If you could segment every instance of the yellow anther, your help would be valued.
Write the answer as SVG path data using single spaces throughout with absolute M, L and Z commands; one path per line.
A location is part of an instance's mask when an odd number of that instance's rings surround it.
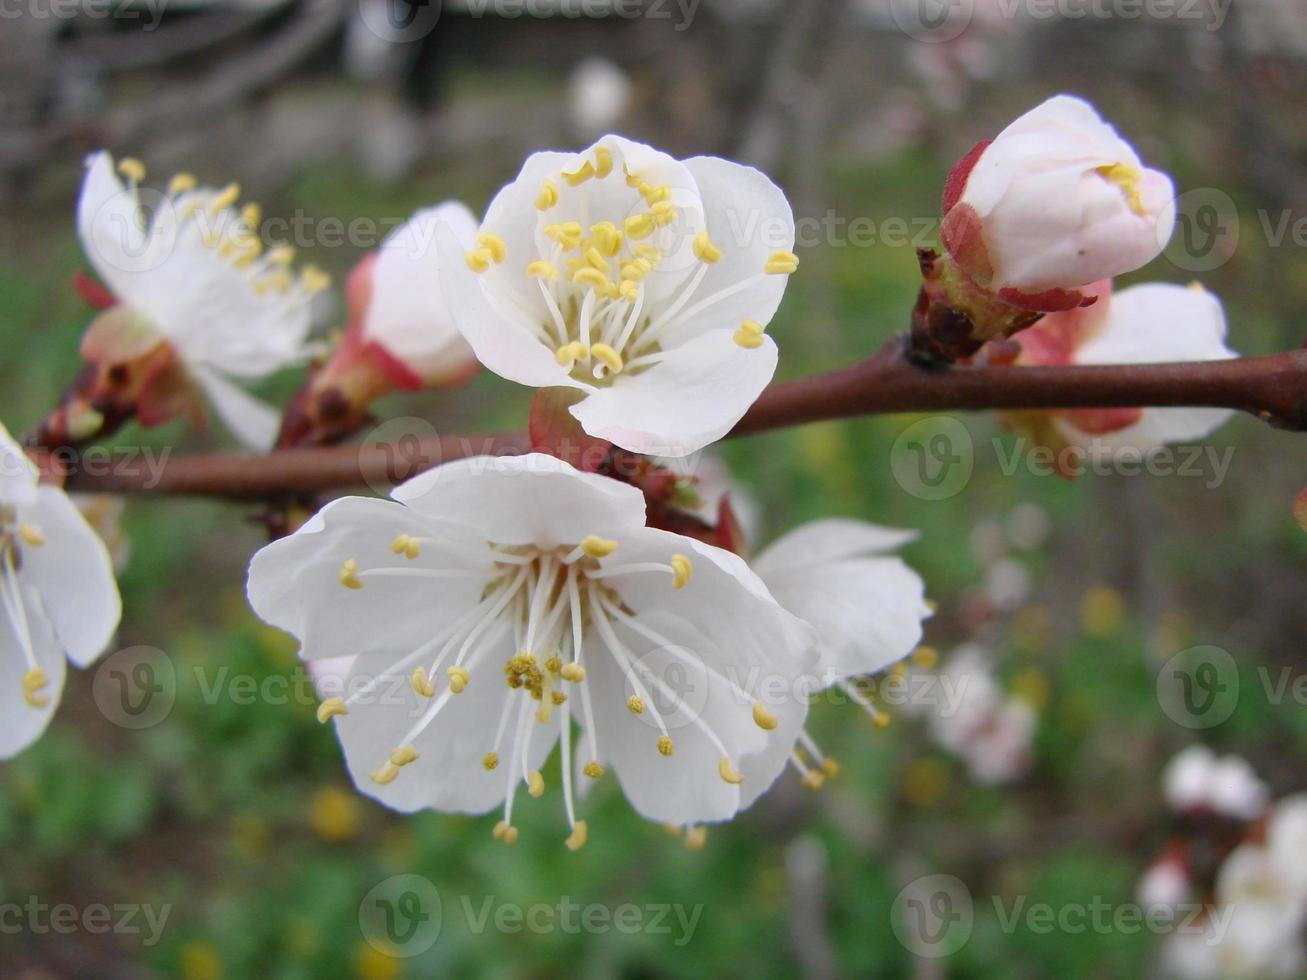
M 467 252 L 465 256 L 466 263 L 471 270 L 477 273 L 485 273 L 489 268 L 493 258 L 492 252 L 489 248 L 481 247 Z
M 591 231 L 595 244 L 603 254 L 609 257 L 615 256 L 621 249 L 623 242 L 623 234 L 612 221 L 603 221 L 591 226 Z
M 1121 189 L 1132 212 L 1141 217 L 1146 215 L 1141 186 L 1143 174 L 1139 168 L 1125 163 L 1116 163 L 1097 168 L 1096 172 L 1109 182 Z
M 341 585 L 347 588 L 357 590 L 363 588 L 363 583 L 358 576 L 358 568 L 356 560 L 351 558 L 345 560 L 342 564 L 339 574 L 339 580 Z
M 742 328 L 736 330 L 732 337 L 733 341 L 740 347 L 751 350 L 759 348 L 765 343 L 764 334 L 751 332 Z
M 411 686 L 415 693 L 422 697 L 430 698 L 436 694 L 436 687 L 427 670 L 421 667 L 416 667 L 411 677 Z
M 752 320 L 743 320 L 739 328 L 741 332 L 760 336 L 764 334 L 765 330 L 764 326 L 759 322 Z
M 658 737 L 657 744 L 657 749 L 659 753 L 665 757 L 669 757 L 673 754 L 674 746 L 672 739 L 666 735 Z
M 626 184 L 629 187 L 638 189 L 642 186 L 647 186 L 641 177 L 633 173 L 624 164 L 623 169 Z
M 642 698 L 632 694 L 627 700 L 626 704 L 629 711 L 635 715 L 641 715 L 645 710 L 645 703 Z
M 825 781 L 825 777 L 822 773 L 815 770 L 809 770 L 803 774 L 800 780 L 801 785 L 812 790 L 817 790 L 821 788 Z
M 799 263 L 798 256 L 790 252 L 777 252 L 772 254 L 765 264 L 764 272 L 768 274 L 789 274 L 796 271 Z
M 640 290 L 639 284 L 635 281 L 628 279 L 624 279 L 620 284 L 618 290 L 618 295 L 627 302 L 633 304 L 638 301 Z
M 639 282 L 651 271 L 651 267 L 645 260 L 639 259 L 635 259 L 622 264 L 619 271 L 622 278 L 628 280 L 635 282 Z
M 483 758 L 482 765 L 486 771 L 493 771 L 499 766 L 499 758 L 496 752 L 487 752 Z
M 173 196 L 194 190 L 197 186 L 197 179 L 191 174 L 182 172 L 177 174 L 171 178 L 168 187 L 168 192 L 169 196 Z
M 399 767 L 387 759 L 383 765 L 374 770 L 369 774 L 369 778 L 374 782 L 380 785 L 386 785 L 394 781 L 400 771 Z
M 776 729 L 778 725 L 778 718 L 759 702 L 754 704 L 752 711 L 752 716 L 755 723 L 758 727 L 766 731 L 772 731 Z
M 934 647 L 923 645 L 917 648 L 913 652 L 911 658 L 914 664 L 923 668 L 928 669 L 932 668 L 938 663 L 939 657 L 939 653 Z
M 621 372 L 624 365 L 621 357 L 616 350 L 606 343 L 596 343 L 591 346 L 590 351 L 591 355 L 605 364 L 613 375 Z
M 514 845 L 518 840 L 519 836 L 519 832 L 517 827 L 510 826 L 506 826 L 500 838 L 505 845 Z
M 873 716 L 873 724 L 880 729 L 886 729 L 891 723 L 891 716 L 883 711 Z
M 586 265 L 576 270 L 571 276 L 571 280 L 576 283 L 594 288 L 602 292 L 608 288 L 610 282 L 604 273 L 590 266 Z
M 420 549 L 419 542 L 411 536 L 406 534 L 402 534 L 395 537 L 391 544 L 391 549 L 394 554 L 398 555 L 402 555 L 411 560 L 416 559 L 420 553 Z
M 551 673 L 557 674 L 561 667 L 561 661 L 559 657 L 555 655 L 548 658 L 545 662 L 545 669 Z
M 612 554 L 618 548 L 618 541 L 610 539 L 604 539 L 594 535 L 590 535 L 582 540 L 580 547 L 583 552 L 590 557 L 598 559 Z
M 660 250 L 651 244 L 647 243 L 642 243 L 637 245 L 633 248 L 633 252 L 638 258 L 643 259 L 648 262 L 651 267 L 657 266 L 663 256 Z
M 612 153 L 607 147 L 601 146 L 597 146 L 594 150 L 594 173 L 596 177 L 601 179 L 606 177 L 612 170 L 613 164 Z
M 723 757 L 719 763 L 719 774 L 726 783 L 733 785 L 739 785 L 743 780 L 743 776 L 734 769 L 729 758 Z
M 47 674 L 40 668 L 32 668 L 25 673 L 22 679 L 22 685 L 25 703 L 34 708 L 43 708 L 49 705 L 49 698 L 39 693 L 50 683 Z
M 706 845 L 708 831 L 706 826 L 701 825 L 687 828 L 684 840 L 685 846 L 690 849 L 697 851 L 702 849 Z
M 348 707 L 341 697 L 333 697 L 325 700 L 318 706 L 316 716 L 319 723 L 324 724 L 334 717 L 348 715 Z
M 649 237 L 656 228 L 652 213 L 642 213 L 627 217 L 623 223 L 623 230 L 628 238 L 638 241 Z
M 553 265 L 546 261 L 542 260 L 537 260 L 528 264 L 526 271 L 527 277 L 549 280 L 556 280 L 558 276 L 557 271 Z
M 571 834 L 565 840 L 565 846 L 572 851 L 576 851 L 582 848 L 586 844 L 588 837 L 588 827 L 587 822 L 579 819 L 576 823 Z
M 538 770 L 532 770 L 527 774 L 528 794 L 534 798 L 539 798 L 545 793 L 545 784 L 543 776 Z
M 560 706 L 568 700 L 567 694 L 561 691 L 556 690 L 551 692 L 551 700 L 554 706 Z
M 570 662 L 562 666 L 560 672 L 560 676 L 566 680 L 577 683 L 582 682 L 585 678 L 585 670 L 581 665 L 574 662 Z
M 450 688 L 453 694 L 458 694 L 462 693 L 470 681 L 470 676 L 467 670 L 458 666 L 451 666 L 447 672 L 450 679 Z
M 722 257 L 723 253 L 711 240 L 707 231 L 703 230 L 698 233 L 694 239 L 692 247 L 694 255 L 702 261 L 710 264 L 718 262 Z
M 603 766 L 594 760 L 586 764 L 583 769 L 583 774 L 590 779 L 597 779 L 604 775 L 605 770 Z
M 497 840 L 504 840 L 505 833 L 509 826 L 504 820 L 499 820 L 494 826 L 492 830 L 492 837 Z
M 674 588 L 679 589 L 684 587 L 691 579 L 693 575 L 693 565 L 689 558 L 682 554 L 674 554 L 670 561 L 674 576 L 673 582 Z
M 574 354 L 573 343 L 561 345 L 556 351 L 555 356 L 556 362 L 561 366 L 567 366 L 574 362 Z
M 262 217 L 262 210 L 259 204 L 252 202 L 243 207 L 241 213 L 241 221 L 251 228 L 256 228 L 260 225 Z
M 664 822 L 661 826 L 665 833 L 673 837 L 678 837 L 681 835 L 683 828 L 676 824 L 669 822 Z
M 893 665 L 889 672 L 890 677 L 896 680 L 902 680 L 907 676 L 908 670 L 908 665 L 901 661 Z
M 569 250 L 575 248 L 580 244 L 583 233 L 581 225 L 576 221 L 545 226 L 544 233 L 564 249 Z
M 317 294 L 329 288 L 332 281 L 331 276 L 314 265 L 310 264 L 303 267 L 300 274 L 300 281 L 306 291 L 310 294 Z
M 826 777 L 833 779 L 838 776 L 840 769 L 838 762 L 834 758 L 827 757 L 821 762 L 822 769 Z
M 21 538 L 26 545 L 33 547 L 39 547 L 45 544 L 45 539 L 38 529 L 29 524 L 21 524 L 18 529 Z
M 655 226 L 664 227 L 672 223 L 676 220 L 678 212 L 674 204 L 667 200 L 661 200 L 651 204 L 650 214 Z
M 571 187 L 579 186 L 596 174 L 594 164 L 589 160 L 584 160 L 571 170 L 563 169 L 561 176 Z
M 389 758 L 390 763 L 398 768 L 401 768 L 410 764 L 418 759 L 418 753 L 410 743 L 390 751 Z
M 507 247 L 505 242 L 499 235 L 489 232 L 482 232 L 477 237 L 478 244 L 489 251 L 494 262 L 498 264 L 505 260 L 507 253 Z
M 208 211 L 210 215 L 215 216 L 220 212 L 234 204 L 239 197 L 240 191 L 239 185 L 233 182 L 227 185 L 222 191 L 218 192 L 208 205 Z
M 656 203 L 670 200 L 671 190 L 667 185 L 652 186 L 643 182 L 638 189 L 647 204 L 651 206 Z
M 142 161 L 136 158 L 128 157 L 123 159 L 118 163 L 117 168 L 120 173 L 134 183 L 139 183 L 144 180 L 146 173 L 146 169 Z
M 550 180 L 546 179 L 542 181 L 540 190 L 535 203 L 537 209 L 543 211 L 553 206 L 558 202 L 559 196 L 557 186 Z
M 601 272 L 606 273 L 610 267 L 609 262 L 604 257 L 597 247 L 592 246 L 585 251 L 585 259 L 589 266 Z

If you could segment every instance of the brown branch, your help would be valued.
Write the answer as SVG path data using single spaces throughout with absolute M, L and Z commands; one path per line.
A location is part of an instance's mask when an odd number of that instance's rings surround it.
M 866 361 L 849 368 L 770 386 L 731 433 L 731 437 L 824 420 L 901 412 L 1124 407 L 1225 407 L 1245 411 L 1279 427 L 1307 431 L 1307 350 L 1223 361 L 1162 364 L 1043 367 L 976 366 L 929 369 L 915 366 L 903 357 L 901 343 L 894 342 Z M 252 498 L 398 482 L 439 463 L 481 454 L 521 453 L 528 450 L 526 435 L 516 433 L 432 438 L 405 448 L 389 445 L 346 445 L 327 448 L 278 451 L 260 456 L 226 453 L 172 457 L 154 470 L 126 459 L 69 474 L 68 487 L 73 490 L 130 493 L 146 492 Z

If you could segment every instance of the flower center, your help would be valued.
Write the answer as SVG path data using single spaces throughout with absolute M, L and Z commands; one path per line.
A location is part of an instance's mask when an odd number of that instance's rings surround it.
M 571 717 L 576 702 L 585 732 L 589 760 L 581 771 L 592 780 L 604 775 L 587 667 L 595 656 L 608 656 L 626 679 L 626 713 L 657 731 L 649 749 L 669 758 L 676 749 L 666 718 L 694 726 L 717 750 L 716 776 L 733 785 L 742 781 L 716 731 L 631 647 L 645 641 L 684 665 L 687 672 L 706 672 L 713 681 L 724 683 L 750 708 L 756 725 L 770 731 L 778 720 L 734 683 L 639 618 L 623 599 L 618 588 L 623 577 L 665 575 L 676 590 L 690 584 L 694 567 L 687 556 L 675 553 L 668 561 L 610 562 L 619 543 L 590 535 L 576 545 L 548 549 L 490 544 L 473 556 L 486 561 L 487 568 L 474 570 L 435 569 L 418 564 L 426 545 L 447 549 L 448 540 L 401 535 L 392 541 L 392 551 L 406 560 L 400 566 L 360 570 L 353 558 L 342 563 L 340 584 L 355 591 L 385 577 L 458 578 L 484 581 L 479 601 L 458 620 L 396 663 L 394 671 L 409 672 L 413 691 L 431 703 L 384 762 L 370 776 L 382 786 L 399 777 L 403 768 L 419 758 L 413 743 L 470 683 L 494 683 L 495 659 L 510 649 L 499 674 L 514 694 L 506 698 L 495 729 L 487 739 L 481 765 L 489 775 L 505 761 L 505 807 L 494 836 L 511 844 L 518 834 L 512 824 L 513 798 L 523 782 L 533 798 L 544 794 L 543 774 L 529 767 L 536 727 L 551 723 L 555 710 L 561 714 L 562 772 L 565 810 L 573 833 L 566 843 L 574 849 L 585 843 L 585 822 L 576 820 L 573 806 Z M 330 698 L 319 707 L 319 721 L 347 713 L 351 703 L 370 694 L 384 679 L 378 678 L 346 699 Z M 449 685 L 438 694 L 438 677 L 444 673 Z
M 49 705 L 49 697 L 42 692 L 49 686 L 48 675 L 37 664 L 28 617 L 17 574 L 22 562 L 22 546 L 41 547 L 46 542 L 39 529 L 31 525 L 19 522 L 15 507 L 0 502 L 0 608 L 24 655 L 28 668 L 22 679 L 24 699 L 30 707 L 40 709 Z

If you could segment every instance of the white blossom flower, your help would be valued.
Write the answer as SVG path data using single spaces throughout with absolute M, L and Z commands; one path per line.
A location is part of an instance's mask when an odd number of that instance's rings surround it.
M 61 488 L 39 484 L 37 470 L 0 424 L 0 759 L 10 758 L 35 741 L 48 725 L 61 695 L 68 658 L 78 667 L 88 666 L 109 644 L 120 618 L 121 604 L 110 560 L 102 542 Z
M 781 608 L 737 555 L 644 525 L 644 496 L 628 484 L 575 470 L 553 457 L 536 454 L 506 459 L 475 458 L 439 467 L 395 489 L 393 502 L 351 497 L 332 502 L 296 533 L 263 549 L 252 561 L 247 594 L 262 618 L 296 635 L 309 662 L 353 656 L 340 694 L 321 703 L 319 719 L 335 719 L 351 773 L 359 788 L 400 811 L 424 809 L 479 813 L 504 804 L 495 836 L 514 841 L 513 807 L 520 784 L 536 797 L 545 790 L 541 767 L 560 741 L 564 803 L 574 848 L 584 843 L 588 828 L 574 814 L 574 769 L 594 780 L 611 765 L 632 805 L 647 818 L 684 825 L 727 819 L 757 798 L 783 769 L 807 712 L 801 678 L 811 672 L 813 631 Z M 777 684 L 786 694 L 759 700 L 759 684 Z M 580 742 L 573 747 L 572 718 L 581 726 Z
M 1112 295 L 1106 282 L 1090 289 L 1099 299 L 1091 307 L 1046 315 L 1042 320 L 1013 337 L 1022 345 L 1018 365 L 1095 364 L 1123 364 L 1222 360 L 1239 356 L 1225 344 L 1227 325 L 1221 300 L 1197 284 L 1188 287 L 1163 283 L 1141 284 Z M 1005 416 L 1016 428 L 1057 449 L 1073 445 L 1093 455 L 1127 450 L 1151 453 L 1169 443 L 1191 442 L 1205 438 L 1227 421 L 1234 412 L 1226 408 L 1153 408 L 1067 409 L 1042 412 L 1009 413 Z
M 1218 757 L 1203 745 L 1193 745 L 1178 753 L 1165 768 L 1162 779 L 1165 798 L 1172 809 L 1179 812 L 1195 809 L 1209 809 L 1222 814 L 1244 820 L 1255 820 L 1265 811 L 1269 791 L 1246 760 L 1234 755 Z
M 1020 306 L 1042 294 L 1078 290 L 1081 286 L 1138 269 L 1156 257 L 1168 242 L 1174 225 L 1173 184 L 1163 172 L 1145 168 L 1136 152 L 1086 101 L 1062 94 L 1027 112 L 991 142 L 978 145 L 950 174 L 945 193 L 942 239 L 950 254 L 977 284 Z
M 532 387 L 573 387 L 585 396 L 570 409 L 587 433 L 634 452 L 665 456 L 684 456 L 723 436 L 740 418 L 774 375 L 777 347 L 764 332 L 799 261 L 793 253 L 794 221 L 786 197 L 764 174 L 712 156 L 678 160 L 642 144 L 609 135 L 581 154 L 539 152 L 528 158 L 517 178 L 498 193 L 483 220 L 476 249 L 466 250 L 449 230 L 441 234 L 441 280 L 450 309 L 481 362 L 500 376 Z
M 166 344 L 190 381 L 197 383 L 232 433 L 250 448 L 266 448 L 277 434 L 277 413 L 247 392 L 239 382 L 259 379 L 310 356 L 305 340 L 312 325 L 311 298 L 330 283 L 324 273 L 308 265 L 296 277 L 291 267 L 294 251 L 287 245 L 265 251 L 258 230 L 261 214 L 256 204 L 236 210 L 239 188 L 233 183 L 222 189 L 200 187 L 189 173 L 173 176 L 166 193 L 140 188 L 145 169 L 137 159 L 124 159 L 116 166 L 107 151 L 90 155 L 78 207 L 78 230 L 88 259 L 118 304 L 99 316 L 83 345 L 83 354 L 98 361 L 130 360 Z M 169 405 L 176 415 L 177 392 L 161 391 L 140 414 L 143 422 L 162 421 Z

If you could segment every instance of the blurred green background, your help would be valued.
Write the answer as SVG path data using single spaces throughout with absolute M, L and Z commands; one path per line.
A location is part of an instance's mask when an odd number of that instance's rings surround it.
M 1307 788 L 1307 710 L 1266 696 L 1264 677 L 1307 673 L 1306 538 L 1289 509 L 1307 478 L 1296 437 L 1235 417 L 1210 442 L 1235 449 L 1227 477 L 1087 476 L 1073 483 L 999 465 L 1013 442 L 990 415 L 964 419 L 975 446 L 975 473 L 955 497 L 922 501 L 897 483 L 890 466 L 895 438 L 918 418 L 889 417 L 810 426 L 729 443 L 723 453 L 764 514 L 765 539 L 818 516 L 848 515 L 923 532 L 906 553 L 940 607 L 925 640 L 943 653 L 973 638 L 990 648 L 1005 683 L 1040 709 L 1031 771 L 1010 787 L 982 787 L 910 717 L 878 730 L 856 707 L 818 704 L 810 725 L 843 772 L 814 793 L 786 774 L 760 804 L 695 849 L 633 815 L 610 779 L 586 800 L 590 845 L 568 853 L 556 793 L 522 808 L 521 841 L 510 849 L 490 839 L 491 819 L 394 815 L 351 791 L 332 732 L 319 726 L 291 640 L 258 624 L 242 600 L 244 565 L 263 539 L 247 507 L 186 499 L 132 499 L 123 520 L 132 553 L 121 579 L 126 611 L 117 647 L 157 646 L 175 670 L 175 704 L 159 724 L 127 730 L 98 710 L 93 671 L 71 674 L 58 717 L 43 741 L 0 769 L 0 902 L 137 903 L 172 909 L 157 944 L 133 934 L 0 934 L 0 974 L 24 976 L 344 977 L 743 976 L 1099 977 L 1144 975 L 1154 968 L 1156 936 L 1003 930 L 994 902 L 1125 903 L 1169 832 L 1157 777 L 1169 755 L 1194 740 L 1246 755 L 1279 795 Z M 1203 270 L 1173 251 L 1130 281 L 1200 279 L 1226 301 L 1232 347 L 1258 354 L 1301 345 L 1307 250 L 1267 233 L 1267 222 L 1307 217 L 1305 53 L 1240 2 L 1221 26 L 1156 19 L 1033 20 L 981 14 L 948 43 L 910 37 L 888 3 L 705 3 L 682 31 L 673 18 L 471 17 L 454 3 L 420 42 L 377 47 L 353 5 L 275 4 L 258 16 L 220 5 L 164 15 L 157 30 L 76 18 L 51 31 L 16 20 L 56 69 L 20 72 L 30 53 L 11 45 L 4 64 L 28 86 L 8 88 L 0 283 L 0 380 L 3 420 L 16 433 L 35 423 L 78 369 L 77 340 L 90 315 L 68 284 L 83 263 L 72 222 L 81 153 L 99 146 L 144 157 L 156 182 L 183 168 L 214 184 L 237 179 L 271 216 L 400 221 L 415 208 L 455 195 L 480 209 L 532 148 L 584 145 L 601 107 L 617 130 L 683 155 L 712 151 L 759 164 L 787 189 L 799 217 L 906 221 L 912 233 L 935 217 L 942 179 L 957 156 L 1045 97 L 1065 89 L 1088 97 L 1185 191 L 1218 189 L 1234 206 L 1227 260 Z M 850 363 L 905 327 L 918 280 L 912 241 L 854 245 L 832 239 L 809 245 L 774 325 L 784 378 Z M 930 872 L 958 875 L 976 899 L 972 938 L 946 961 L 916 960 L 895 937 L 890 910 L 901 887 Z M 1241 699 L 1229 720 L 1201 732 L 1176 725 L 1158 704 L 1154 675 L 1167 658 L 1197 643 L 1228 649 L 1239 665 Z M 360 902 L 381 881 L 408 872 L 430 879 L 444 900 L 439 940 L 420 956 L 396 959 L 370 946 L 360 927 Z M 530 392 L 485 375 L 462 390 L 387 400 L 382 415 L 425 418 L 447 433 L 520 427 Z M 663 931 L 503 931 L 477 922 L 500 906 L 702 906 L 688 936 L 669 914 Z M 1011 555 L 1029 573 L 1030 589 L 1002 611 L 986 598 L 987 549 L 975 544 L 1031 501 L 1052 520 L 1048 541 Z M 610 58 L 630 85 L 616 113 L 575 94 L 574 66 L 588 54 Z M 119 433 L 113 446 L 200 449 L 222 441 L 174 427 Z M 329 7 L 339 20 L 275 72 L 258 71 L 297 29 Z M 308 242 L 302 252 L 341 281 L 364 248 Z M 291 697 L 240 697 L 234 677 L 289 680 Z M 296 379 L 279 378 L 266 391 L 287 394 Z M 186 49 L 181 30 L 206 40 Z

